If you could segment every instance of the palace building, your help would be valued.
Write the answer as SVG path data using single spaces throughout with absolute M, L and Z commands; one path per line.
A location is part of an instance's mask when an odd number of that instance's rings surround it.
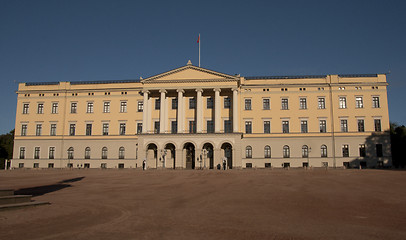
M 12 168 L 141 168 L 144 160 L 148 168 L 185 169 L 215 169 L 225 161 L 228 168 L 313 167 L 387 167 L 392 165 L 390 146 L 386 74 L 364 74 L 293 76 L 261 76 L 247 77 L 222 73 L 195 66 L 189 60 L 188 65 L 144 79 L 133 80 L 20 83 L 17 91 L 18 97 L 16 115 L 14 148 Z

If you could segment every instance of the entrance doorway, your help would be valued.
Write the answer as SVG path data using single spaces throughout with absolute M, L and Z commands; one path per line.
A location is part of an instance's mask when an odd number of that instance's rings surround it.
M 148 169 L 149 168 L 157 168 L 158 163 L 157 162 L 158 159 L 157 147 L 155 144 L 152 143 L 147 146 L 146 158 L 147 164 Z
M 224 143 L 221 148 L 224 152 L 224 157 L 228 158 L 227 159 L 227 167 L 230 169 L 232 169 L 233 164 L 232 161 L 233 161 L 232 156 L 233 155 L 232 152 L 232 147 L 230 143 Z
M 195 169 L 195 146 L 191 143 L 186 143 L 184 146 L 185 153 L 186 165 L 186 169 Z
M 209 169 L 214 169 L 214 165 L 213 150 L 213 145 L 209 143 L 205 143 L 203 147 L 203 156 L 204 166 L 207 167 L 205 166 L 209 165 Z
M 170 167 L 174 169 L 175 169 L 176 163 L 175 147 L 174 144 L 170 143 L 167 143 L 165 147 L 165 153 L 163 157 L 164 157 L 165 164 L 164 165 L 169 168 Z

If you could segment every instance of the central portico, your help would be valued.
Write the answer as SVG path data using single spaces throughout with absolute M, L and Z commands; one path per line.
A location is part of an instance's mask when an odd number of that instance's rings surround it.
M 194 66 L 189 61 L 186 66 L 141 80 L 143 87 L 142 91 L 143 97 L 142 109 L 143 113 L 142 128 L 142 133 L 139 137 L 138 144 L 140 157 L 147 160 L 147 165 L 152 168 L 213 168 L 227 158 L 227 163 L 230 168 L 234 166 L 241 166 L 241 162 L 237 164 L 232 159 L 236 159 L 234 150 L 239 143 L 241 136 L 239 129 L 238 113 L 239 91 L 238 87 L 241 80 L 240 76 L 233 76 Z

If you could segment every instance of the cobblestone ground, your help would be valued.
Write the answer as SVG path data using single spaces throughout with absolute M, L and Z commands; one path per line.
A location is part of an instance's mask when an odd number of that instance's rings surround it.
M 143 171 L 130 169 L 118 170 L 85 169 L 67 170 L 50 169 L 52 170 L 17 170 L 0 172 L 0 189 L 14 189 L 21 193 L 33 193 L 35 201 L 48 201 L 52 204 L 23 209 L 0 211 L 0 239 L 147 239 L 333 239 L 406 239 L 406 171 L 380 170 L 330 170 L 316 169 L 310 170 L 296 169 L 207 171 L 191 170 L 157 170 Z

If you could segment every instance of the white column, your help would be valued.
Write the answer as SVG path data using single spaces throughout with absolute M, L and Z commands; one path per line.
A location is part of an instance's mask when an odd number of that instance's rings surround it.
M 184 131 L 183 129 L 184 125 L 183 120 L 184 122 L 184 111 L 183 106 L 184 101 L 183 96 L 184 91 L 183 89 L 179 89 L 177 90 L 178 94 L 178 101 L 177 118 L 177 132 L 179 133 L 183 133 Z
M 234 88 L 232 89 L 233 93 L 233 97 L 232 101 L 233 107 L 232 114 L 233 112 L 233 131 L 234 133 L 239 132 L 239 125 L 238 108 L 238 89 L 236 88 Z
M 215 111 L 215 117 L 214 121 L 215 129 L 215 133 L 220 133 L 221 125 L 221 102 L 220 95 L 221 89 L 214 89 L 215 93 L 215 107 L 214 105 Z
M 165 108 L 166 90 L 162 89 L 160 91 L 161 94 L 160 99 L 160 133 L 165 133 L 166 131 L 166 124 L 165 113 L 166 109 Z
M 148 102 L 148 96 L 149 92 L 150 91 L 147 90 L 143 91 L 143 118 L 142 133 L 147 133 L 148 129 L 148 125 L 149 119 L 147 119 L 148 117 L 148 108 L 147 110 Z
M 196 89 L 197 94 L 196 111 L 196 132 L 198 133 L 202 133 L 203 119 L 203 105 L 202 94 L 203 90 L 201 89 Z

